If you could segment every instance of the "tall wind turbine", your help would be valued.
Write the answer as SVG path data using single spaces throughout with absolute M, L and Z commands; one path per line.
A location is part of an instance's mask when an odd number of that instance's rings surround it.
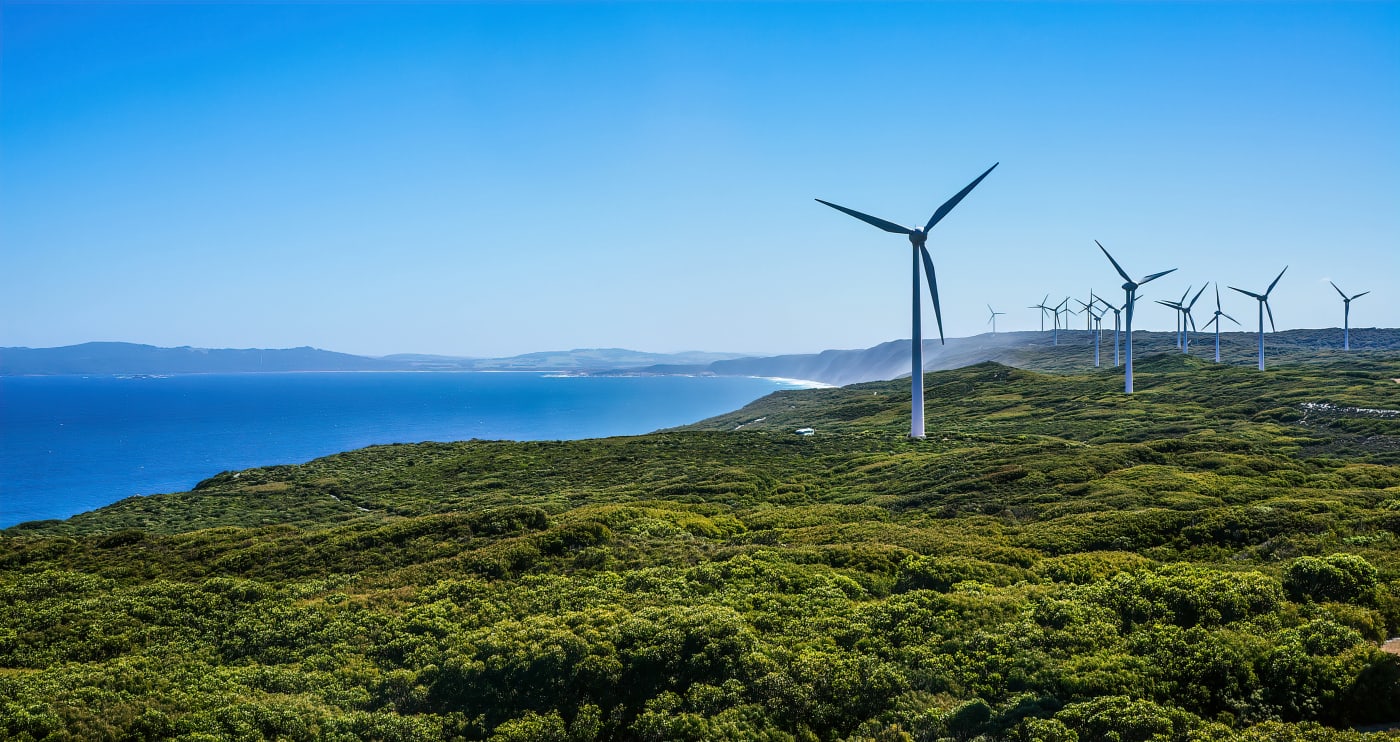
M 1344 350 L 1349 350 L 1349 306 L 1351 301 L 1355 299 L 1370 293 L 1370 291 L 1363 292 L 1353 296 L 1349 297 L 1333 282 L 1329 281 L 1335 290 L 1341 295 L 1344 302 Z
M 1229 288 L 1254 298 L 1259 302 L 1258 363 L 1258 367 L 1262 372 L 1265 368 L 1264 347 L 1263 320 L 1266 309 L 1268 312 L 1271 329 L 1275 329 L 1271 309 L 1268 304 L 1268 296 L 1286 271 L 1289 266 L 1285 267 L 1269 286 L 1267 290 L 1261 295 L 1231 286 Z
M 1095 239 L 1096 243 L 1108 258 L 1116 270 L 1124 279 L 1126 322 L 1126 342 L 1125 392 L 1131 394 L 1133 390 L 1132 365 L 1132 320 L 1137 288 L 1153 280 L 1176 270 L 1175 268 L 1149 275 L 1134 281 L 1099 242 Z
M 940 308 L 933 262 L 926 246 L 927 233 L 968 195 L 999 163 L 995 164 L 949 199 L 935 211 L 923 228 L 910 228 L 819 199 L 817 201 L 887 232 L 907 235 L 912 247 L 912 329 L 911 351 L 912 360 L 911 427 L 910 438 L 925 438 L 924 423 L 922 342 L 920 308 L 921 303 L 920 266 L 922 262 L 932 297 L 940 338 L 940 344 L 944 342 Z
M 1219 320 L 1223 316 L 1238 325 L 1241 324 L 1232 317 L 1222 311 L 1220 301 L 1217 282 L 1216 287 L 1216 301 L 1217 307 L 1211 320 L 1202 327 L 1209 327 L 1212 323 L 1216 324 L 1215 337 L 1215 362 L 1219 363 L 1221 359 L 1220 352 L 1220 334 L 1221 330 Z
M 991 305 L 987 305 L 990 313 L 990 318 L 989 322 L 992 326 L 992 331 L 994 335 L 996 332 L 996 328 L 995 317 L 1001 315 L 1005 315 L 1005 312 L 998 312 L 992 309 Z

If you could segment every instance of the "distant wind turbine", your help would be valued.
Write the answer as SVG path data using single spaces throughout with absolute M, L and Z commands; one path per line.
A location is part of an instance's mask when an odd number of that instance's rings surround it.
M 1119 336 L 1120 330 L 1120 320 L 1123 307 L 1115 306 L 1100 298 L 1094 297 L 1104 305 L 1105 311 L 1113 311 L 1115 316 L 1114 329 L 1114 350 L 1115 354 L 1114 363 L 1115 367 L 1121 365 L 1119 347 L 1120 340 Z
M 1363 292 L 1353 296 L 1349 297 L 1333 282 L 1329 281 L 1335 290 L 1341 295 L 1344 302 L 1344 350 L 1349 350 L 1349 306 L 1351 301 L 1355 299 L 1370 293 L 1370 291 Z
M 1093 326 L 1093 316 L 1091 310 L 1094 306 L 1092 291 L 1090 295 L 1091 297 L 1090 302 L 1086 303 L 1080 300 L 1076 299 L 1073 301 L 1081 306 L 1081 313 L 1085 314 L 1086 318 L 1086 331 L 1091 331 Z
M 1058 331 L 1061 325 L 1060 316 L 1064 314 L 1064 327 L 1068 332 L 1068 317 L 1071 312 L 1067 306 L 1070 298 L 1066 297 L 1063 301 L 1055 306 L 1052 310 L 1054 314 L 1054 331 L 1052 344 L 1058 346 Z
M 1136 292 L 1139 287 L 1153 280 L 1176 270 L 1175 268 L 1149 275 L 1134 281 L 1099 242 L 1094 240 L 1113 265 L 1115 269 L 1125 281 L 1123 285 L 1126 298 L 1125 302 L 1126 320 L 1125 324 L 1126 338 L 1125 392 L 1131 394 L 1133 390 L 1132 363 L 1132 321 Z
M 1261 295 L 1231 286 L 1231 289 L 1254 298 L 1259 302 L 1258 364 L 1259 371 L 1265 370 L 1263 320 L 1266 309 L 1269 317 L 1271 330 L 1277 331 L 1268 302 L 1268 297 L 1289 266 L 1285 267 L 1269 286 L 1267 290 Z
M 920 265 L 921 259 L 932 297 L 941 345 L 944 341 L 934 265 L 926 246 L 927 233 L 968 195 L 999 163 L 995 164 L 949 199 L 935 211 L 923 228 L 910 228 L 819 199 L 815 199 L 821 203 L 888 232 L 907 235 L 913 249 L 911 366 L 911 438 L 924 439 L 923 368 L 922 355 Z
M 996 328 L 995 317 L 1001 315 L 1005 315 L 1005 312 L 998 312 L 992 309 L 991 305 L 987 305 L 990 313 L 990 318 L 989 322 L 992 326 L 992 331 L 994 335 L 996 332 Z
M 1091 303 L 1085 308 L 1085 312 L 1090 314 L 1093 323 L 1094 341 L 1094 364 L 1095 368 L 1100 368 L 1100 343 L 1102 335 L 1101 321 L 1103 317 L 1111 307 L 1106 307 L 1097 311 L 1096 312 L 1091 293 Z
M 1197 331 L 1191 311 L 1194 305 L 1209 283 L 1206 282 L 1188 304 L 1185 300 L 1185 296 L 1189 293 L 1190 289 L 1184 294 L 1180 303 L 1158 300 L 1157 303 L 1173 308 L 1178 312 L 1179 333 L 1178 338 L 1178 347 L 1182 349 L 1182 353 L 1189 353 L 1189 345 L 1190 337 L 1187 327 L 1189 322 L 1190 331 Z
M 1051 309 L 1050 307 L 1046 306 L 1044 302 L 1048 300 L 1048 293 L 1040 304 L 1029 306 L 1028 308 L 1039 309 L 1041 310 L 1040 315 L 1040 323 L 1041 331 L 1044 332 L 1044 320 L 1046 315 Z
M 1229 315 L 1221 311 L 1221 307 L 1217 282 L 1215 291 L 1217 307 L 1211 320 L 1202 327 L 1208 327 L 1212 324 L 1216 324 L 1215 335 L 1215 362 L 1219 363 L 1221 359 L 1220 352 L 1220 327 L 1219 318 L 1223 316 L 1238 325 L 1241 324 Z

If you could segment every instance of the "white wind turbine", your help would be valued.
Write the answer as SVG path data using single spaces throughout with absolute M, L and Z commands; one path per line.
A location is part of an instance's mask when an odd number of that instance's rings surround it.
M 987 305 L 990 315 L 989 323 L 992 327 L 992 333 L 996 335 L 996 325 L 995 320 L 997 316 L 1005 315 L 1005 312 L 997 312 L 989 305 Z
M 1220 334 L 1221 330 L 1219 318 L 1223 316 L 1238 325 L 1240 324 L 1237 320 L 1222 311 L 1220 301 L 1217 282 L 1216 287 L 1216 299 L 1217 307 L 1211 320 L 1202 327 L 1209 327 L 1213 322 L 1216 326 L 1215 333 L 1215 362 L 1219 363 L 1221 359 L 1220 352 Z
M 1265 368 L 1263 320 L 1267 310 L 1271 329 L 1276 330 L 1271 310 L 1268 303 L 1268 297 L 1289 266 L 1285 267 L 1269 286 L 1267 290 L 1261 295 L 1231 286 L 1231 289 L 1254 298 L 1259 302 L 1258 360 L 1258 369 L 1262 372 Z
M 1355 299 L 1370 293 L 1370 290 L 1348 297 L 1334 282 L 1328 281 L 1341 296 L 1344 302 L 1344 350 L 1349 350 L 1349 314 L 1350 302 Z
M 1133 390 L 1132 361 L 1132 320 L 1137 288 L 1153 280 L 1176 270 L 1175 268 L 1149 275 L 1134 281 L 1099 242 L 1094 240 L 1113 265 L 1115 269 L 1124 280 L 1126 321 L 1125 320 L 1126 345 L 1125 392 L 1131 394 Z
M 911 429 L 910 438 L 925 438 L 924 425 L 922 341 L 920 307 L 921 303 L 920 276 L 921 259 L 932 297 L 941 344 L 943 340 L 940 308 L 933 262 L 925 245 L 928 232 L 979 184 L 999 163 L 996 163 L 938 208 L 922 228 L 910 228 L 819 199 L 817 201 L 888 232 L 907 235 L 912 247 L 913 274 L 912 289 Z

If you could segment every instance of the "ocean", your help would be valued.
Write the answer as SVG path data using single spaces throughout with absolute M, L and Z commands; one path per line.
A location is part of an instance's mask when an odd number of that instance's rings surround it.
M 374 444 L 472 439 L 557 440 L 639 434 L 692 422 L 737 408 L 772 391 L 800 386 L 799 382 L 745 377 L 588 377 L 527 373 L 364 373 L 187 374 L 167 377 L 78 376 L 0 377 L 0 528 L 31 520 L 65 518 L 133 495 L 183 491 L 222 471 L 298 462 Z

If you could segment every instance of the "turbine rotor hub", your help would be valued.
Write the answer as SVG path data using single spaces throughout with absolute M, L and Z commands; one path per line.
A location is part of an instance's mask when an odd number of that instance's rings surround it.
M 909 241 L 916 247 L 920 247 L 924 246 L 928 235 L 921 229 L 917 228 L 909 234 Z

